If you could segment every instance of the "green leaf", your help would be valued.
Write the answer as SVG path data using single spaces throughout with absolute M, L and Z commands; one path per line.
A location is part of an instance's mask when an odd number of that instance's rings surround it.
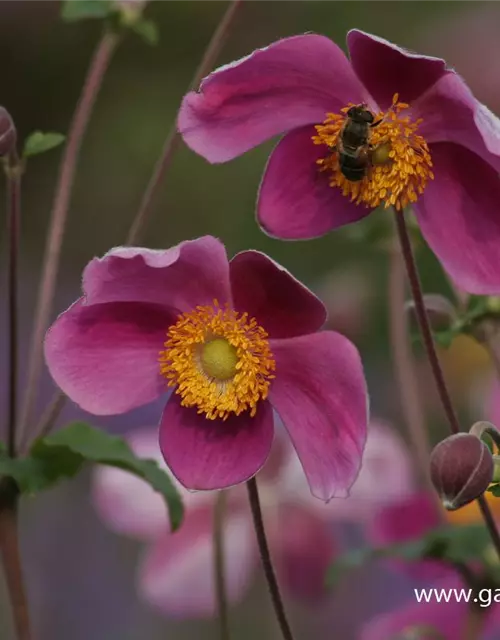
M 159 41 L 159 33 L 157 25 L 154 21 L 146 19 L 140 19 L 131 25 L 134 32 L 138 34 L 147 44 L 154 46 L 158 45 Z
M 90 18 L 106 18 L 115 8 L 114 3 L 110 0 L 64 0 L 61 16 L 64 21 L 73 22 Z
M 488 491 L 494 496 L 496 497 L 500 497 L 500 484 L 493 484 L 495 485 L 490 485 L 490 487 L 486 490 Z
M 181 522 L 183 514 L 183 505 L 179 494 L 168 474 L 160 468 L 155 460 L 143 460 L 136 457 L 124 439 L 111 435 L 83 423 L 73 423 L 65 428 L 35 442 L 27 458 L 14 460 L 7 457 L 4 450 L 0 452 L 0 474 L 13 477 L 23 493 L 33 494 L 48 488 L 64 478 L 71 478 L 79 472 L 85 462 L 89 461 L 122 469 L 140 477 L 164 497 L 169 512 L 172 529 L 177 529 Z
M 423 537 L 417 540 L 381 548 L 366 548 L 355 550 L 339 558 L 329 569 L 327 577 L 327 584 L 332 585 L 336 583 L 345 571 L 360 567 L 366 563 L 377 559 L 391 557 L 411 562 L 426 559 L 439 559 L 447 562 L 462 563 L 482 557 L 489 544 L 489 535 L 485 527 L 481 525 L 466 525 L 468 526 L 452 527 L 448 526 L 433 530 Z
M 29 135 L 24 144 L 23 156 L 28 157 L 40 154 L 50 150 L 60 145 L 65 139 L 65 135 L 55 132 L 46 132 L 36 131 Z

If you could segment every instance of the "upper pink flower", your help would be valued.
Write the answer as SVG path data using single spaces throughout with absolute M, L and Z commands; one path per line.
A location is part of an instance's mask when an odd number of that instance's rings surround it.
M 160 446 L 168 466 L 183 485 L 192 490 L 224 488 L 247 480 L 261 468 L 268 456 L 273 438 L 273 408 L 280 416 L 298 453 L 313 495 L 325 500 L 346 496 L 357 475 L 366 436 L 367 412 L 366 385 L 358 352 L 346 338 L 332 331 L 319 331 L 325 320 L 325 306 L 304 286 L 264 254 L 254 251 L 241 252 L 229 262 L 223 244 L 209 235 L 163 251 L 134 248 L 117 248 L 90 262 L 83 274 L 83 296 L 58 318 L 46 335 L 45 354 L 50 373 L 62 390 L 85 410 L 99 415 L 123 413 L 151 401 L 174 386 L 160 422 Z
M 292 239 L 317 237 L 336 227 L 360 220 L 382 202 L 401 208 L 412 201 L 423 235 L 454 280 L 466 291 L 477 293 L 495 293 L 500 287 L 500 121 L 483 105 L 476 100 L 461 78 L 439 59 L 410 53 L 380 38 L 353 29 L 347 37 L 350 61 L 336 44 L 324 36 L 309 34 L 283 39 L 232 64 L 222 67 L 204 79 L 199 90 L 184 97 L 177 124 L 188 146 L 211 162 L 227 162 L 273 136 L 285 133 L 269 159 L 260 189 L 256 216 L 264 229 L 276 237 Z M 337 145 L 347 105 L 363 103 L 384 122 L 372 129 L 373 142 L 391 151 L 390 161 L 383 153 L 360 183 L 346 180 L 339 168 Z

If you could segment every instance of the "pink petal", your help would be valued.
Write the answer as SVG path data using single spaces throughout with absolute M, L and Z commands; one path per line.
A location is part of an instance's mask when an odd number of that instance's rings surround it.
M 316 161 L 327 155 L 328 151 L 324 145 L 314 145 L 311 139 L 315 132 L 313 127 L 303 127 L 286 135 L 276 146 L 269 159 L 260 187 L 257 206 L 257 216 L 259 224 L 268 235 L 283 239 L 307 239 L 321 236 L 333 229 L 360 220 L 368 215 L 371 210 L 364 206 L 355 205 L 337 188 L 329 186 L 329 178 L 327 172 L 321 172 Z
M 359 472 L 366 435 L 368 415 L 368 400 L 366 386 L 360 357 L 354 345 L 341 335 L 330 331 L 283 340 L 272 340 L 271 345 L 276 361 L 276 378 L 270 388 L 269 400 L 280 416 L 290 436 L 302 464 L 313 495 L 326 501 L 333 497 L 346 497 Z
M 166 381 L 160 374 L 158 355 L 163 346 L 166 333 L 172 319 L 166 309 L 158 305 L 126 302 L 86 306 L 82 298 L 59 316 L 45 336 L 45 358 L 50 372 L 56 383 L 68 397 L 88 412 L 98 415 L 106 415 L 123 413 L 152 401 L 166 391 Z
M 144 302 L 164 305 L 179 312 L 189 311 L 198 305 L 212 304 L 214 297 L 222 304 L 230 299 L 228 262 L 224 246 L 217 238 L 206 236 L 191 241 L 187 241 L 167 250 L 154 250 L 130 247 L 119 247 L 111 250 L 102 258 L 96 258 L 87 265 L 83 275 L 83 288 L 87 304 L 122 301 Z
M 432 152 L 435 179 L 428 184 L 424 193 L 414 207 L 423 235 L 451 277 L 461 289 L 470 293 L 485 294 L 496 294 L 500 289 L 500 178 L 497 172 L 476 155 L 462 147 L 449 143 L 433 144 Z
M 440 524 L 436 501 L 426 493 L 419 493 L 407 497 L 398 502 L 381 508 L 376 515 L 368 532 L 370 542 L 376 546 L 385 546 L 416 539 L 429 532 Z
M 399 633 L 417 627 L 430 627 L 435 629 L 440 633 L 443 640 L 456 640 L 461 637 L 467 615 L 468 607 L 467 602 L 458 602 L 452 596 L 449 602 L 439 602 L 434 598 L 429 602 L 417 602 L 414 596 L 407 606 L 396 611 L 380 615 L 366 624 L 363 629 L 360 640 L 386 640 L 397 637 Z M 454 574 L 442 581 L 431 586 L 437 589 L 467 589 L 458 575 Z
M 198 510 L 185 519 L 180 530 L 170 537 L 163 537 L 147 552 L 140 570 L 139 589 L 142 597 L 165 614 L 178 617 L 214 616 L 216 612 L 215 586 L 214 581 L 213 527 L 211 510 Z M 254 534 L 248 514 L 244 512 L 229 513 L 225 523 L 224 536 L 224 552 L 226 573 L 227 595 L 230 603 L 240 602 L 249 586 L 257 558 L 254 540 Z
M 248 480 L 263 466 L 270 452 L 274 432 L 272 410 L 268 402 L 261 402 L 254 419 L 247 412 L 229 417 L 226 421 L 218 420 L 209 420 L 203 415 L 198 414 L 196 409 L 181 406 L 178 395 L 172 395 L 165 409 L 160 424 L 160 448 L 167 464 L 182 485 L 191 490 L 206 490 L 226 488 Z
M 363 90 L 342 50 L 325 36 L 308 34 L 280 40 L 237 61 L 221 67 L 202 81 L 199 92 L 191 92 L 185 96 L 178 116 L 178 128 L 188 146 L 212 163 L 226 162 L 240 155 L 269 138 L 302 125 L 323 122 L 327 112 L 337 111 L 350 101 L 363 102 Z
M 369 426 L 366 444 L 363 455 L 363 461 L 359 475 L 351 489 L 349 499 L 334 502 L 332 515 L 337 519 L 365 522 L 371 520 L 382 505 L 387 505 L 400 500 L 402 496 L 409 496 L 415 487 L 412 465 L 410 454 L 403 440 L 395 430 L 380 422 L 372 422 Z
M 447 71 L 445 62 L 441 59 L 417 54 L 406 50 L 382 38 L 355 29 L 348 32 L 347 41 L 352 65 L 358 77 L 382 109 L 387 109 L 392 103 L 394 94 L 398 93 L 400 101 L 410 103 L 416 99 L 442 77 Z
M 170 525 L 164 499 L 149 484 L 132 474 L 119 469 L 106 466 L 98 466 L 93 473 L 93 494 L 95 507 L 103 521 L 114 531 L 143 539 L 156 538 L 160 535 L 166 535 L 170 529 Z M 158 428 L 139 428 L 127 434 L 127 441 L 136 455 L 143 459 L 155 460 L 161 468 L 169 471 L 161 454 L 158 441 Z M 181 494 L 186 509 L 190 511 L 213 502 L 215 494 L 208 492 L 190 493 L 178 484 L 177 488 Z
M 407 497 L 398 502 L 382 507 L 368 525 L 367 532 L 367 537 L 373 546 L 382 547 L 417 540 L 439 526 L 441 522 L 437 501 L 427 493 L 419 493 Z M 425 580 L 427 584 L 435 580 L 442 579 L 450 573 L 449 565 L 433 560 L 426 560 L 415 562 L 405 562 L 398 559 L 388 561 L 400 571 L 418 580 Z
M 294 597 L 312 603 L 317 603 L 320 598 L 326 594 L 325 585 L 326 573 L 329 565 L 333 559 L 335 550 L 333 536 L 324 520 L 318 517 L 315 511 L 291 504 L 283 504 L 276 515 L 275 526 L 270 528 L 269 535 L 272 554 L 280 581 L 285 589 Z
M 442 142 L 454 142 L 467 148 L 478 155 L 500 171 L 500 120 L 475 98 L 463 80 L 457 74 L 449 72 L 445 75 L 412 105 L 413 114 L 415 118 L 423 118 L 419 131 L 429 143 Z
M 230 264 L 232 295 L 236 309 L 248 313 L 250 317 L 254 317 L 265 329 L 271 338 L 285 338 L 312 332 L 319 330 L 326 320 L 326 309 L 320 300 L 299 281 L 292 276 L 287 270 L 264 254 L 256 251 L 245 251 L 234 257 Z

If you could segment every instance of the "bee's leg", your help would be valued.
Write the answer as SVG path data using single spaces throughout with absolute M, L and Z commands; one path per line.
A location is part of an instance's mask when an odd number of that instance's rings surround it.
M 381 124 L 384 120 L 384 118 L 382 118 L 370 124 L 370 128 L 373 128 Z

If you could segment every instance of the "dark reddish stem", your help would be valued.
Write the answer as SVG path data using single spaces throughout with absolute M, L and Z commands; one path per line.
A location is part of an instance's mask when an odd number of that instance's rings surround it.
M 404 213 L 395 211 L 396 226 L 412 294 L 414 300 L 416 313 L 424 345 L 431 367 L 439 395 L 442 404 L 452 432 L 458 433 L 460 428 L 457 416 L 452 403 L 437 354 L 424 300 L 419 276 L 407 227 Z M 478 501 L 482 515 L 497 553 L 500 558 L 500 536 L 485 497 L 481 496 Z
M 0 481 L 0 550 L 6 583 L 12 608 L 13 617 L 17 640 L 30 640 L 31 636 L 29 613 L 22 569 L 19 545 L 18 520 L 18 489 L 12 479 L 4 477 Z
M 294 640 L 291 627 L 288 621 L 279 587 L 273 566 L 265 531 L 256 479 L 253 478 L 247 482 L 247 486 L 250 506 L 259 549 L 264 572 L 270 593 L 275 613 L 282 635 L 285 640 Z
M 180 139 L 175 122 L 167 136 L 160 156 L 155 167 L 140 204 L 139 209 L 133 221 L 127 237 L 126 243 L 130 245 L 138 242 L 146 222 L 151 211 L 151 207 L 159 187 L 163 180 L 172 160 Z M 213 68 L 233 24 L 238 10 L 242 4 L 242 0 L 232 0 L 221 19 L 204 53 L 201 61 L 191 81 L 189 89 L 193 90 L 197 88 L 201 81 Z
M 40 286 L 30 350 L 26 390 L 19 427 L 21 437 L 30 422 L 36 397 L 37 386 L 42 366 L 43 337 L 47 327 L 52 307 L 62 244 L 72 189 L 81 146 L 93 108 L 96 99 L 102 85 L 102 81 L 118 42 L 118 36 L 111 32 L 104 32 L 93 56 L 71 124 L 60 168 L 47 239 Z
M 8 364 L 9 376 L 7 438 L 7 450 L 10 457 L 14 457 L 16 452 L 17 400 L 18 354 L 18 264 L 21 208 L 21 180 L 22 168 L 16 153 L 6 159 L 5 169 L 7 180 L 7 224 L 8 246 Z

